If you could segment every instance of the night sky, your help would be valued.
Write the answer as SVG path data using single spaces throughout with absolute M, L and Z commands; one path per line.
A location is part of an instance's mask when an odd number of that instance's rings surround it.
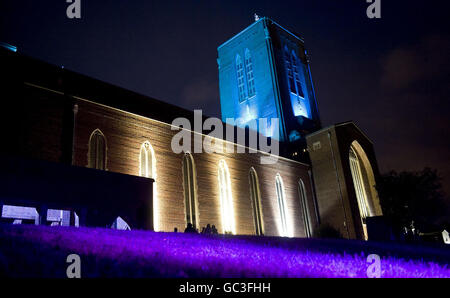
M 207 115 L 220 117 L 217 61 L 217 47 L 253 22 L 254 13 L 269 17 L 303 36 L 311 59 L 311 68 L 323 125 L 352 120 L 367 133 L 374 143 L 381 172 L 392 170 L 419 170 L 427 166 L 438 169 L 444 180 L 445 189 L 450 195 L 450 136 L 449 131 L 450 105 L 449 101 L 450 61 L 450 9 L 445 1 L 382 1 L 382 18 L 377 20 L 366 18 L 366 0 L 263 1 L 209 0 L 124 1 L 81 0 L 81 19 L 67 19 L 66 14 L 66 0 L 36 1 L 0 0 L 0 40 L 17 46 L 19 52 L 66 68 L 188 109 L 201 108 Z

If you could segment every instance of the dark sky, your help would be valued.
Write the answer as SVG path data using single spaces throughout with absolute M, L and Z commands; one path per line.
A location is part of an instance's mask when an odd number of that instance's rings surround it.
M 216 47 L 252 23 L 254 13 L 268 17 L 302 35 L 311 56 L 311 68 L 323 124 L 328 125 L 353 119 L 374 142 L 381 171 L 396 170 L 418 170 L 427 166 L 438 169 L 443 177 L 446 191 L 450 194 L 450 136 L 449 131 L 450 105 L 449 101 L 450 61 L 450 9 L 445 1 L 421 1 L 381 0 L 383 18 L 376 20 L 366 18 L 366 0 L 263 1 L 211 0 L 106 1 L 96 0 L 81 0 L 81 20 L 66 18 L 66 0 L 27 1 L 23 0 L 0 0 L 0 40 L 17 46 L 22 53 L 113 84 L 190 109 L 202 108 L 207 115 L 220 117 Z

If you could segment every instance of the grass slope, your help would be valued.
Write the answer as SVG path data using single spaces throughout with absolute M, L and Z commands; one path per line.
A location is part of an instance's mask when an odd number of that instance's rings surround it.
M 0 225 L 0 276 L 15 277 L 66 277 L 66 256 L 74 253 L 80 255 L 82 277 L 187 277 L 191 278 L 206 277 L 367 277 L 367 255 L 376 253 L 381 256 L 381 265 L 382 277 L 450 277 L 450 250 L 443 246 L 423 246 L 388 243 L 373 243 L 343 240 L 291 239 L 270 237 L 230 236 L 211 236 L 176 233 L 159 233 L 143 231 L 121 231 L 93 228 L 69 228 L 23 225 Z

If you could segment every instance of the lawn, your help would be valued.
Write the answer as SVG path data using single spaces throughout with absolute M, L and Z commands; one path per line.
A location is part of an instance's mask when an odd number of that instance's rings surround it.
M 443 246 L 408 245 L 399 243 L 373 243 L 357 241 L 312 239 L 292 239 L 272 237 L 232 236 L 214 236 L 177 233 L 159 233 L 144 231 L 122 231 L 94 228 L 69 228 L 26 225 L 0 225 L 0 276 L 17 277 L 66 277 L 66 257 L 70 254 L 80 254 L 82 277 L 187 277 L 191 278 L 212 277 L 367 277 L 367 255 L 378 254 L 381 258 L 381 277 L 450 277 L 450 248 Z

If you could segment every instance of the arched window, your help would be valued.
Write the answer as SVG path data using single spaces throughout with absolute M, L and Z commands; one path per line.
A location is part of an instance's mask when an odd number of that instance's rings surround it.
M 237 81 L 239 97 L 239 102 L 242 102 L 246 100 L 245 80 L 244 77 L 244 70 L 242 60 L 240 55 L 238 54 L 236 57 L 236 65 Z
M 245 63 L 246 69 L 247 81 L 248 97 L 251 97 L 255 95 L 255 86 L 254 79 L 253 66 L 251 54 L 249 49 L 246 49 L 245 52 Z
M 219 187 L 220 198 L 222 215 L 222 224 L 224 233 L 231 233 L 235 234 L 234 212 L 233 209 L 233 199 L 231 190 L 231 186 L 229 170 L 227 165 L 225 161 L 221 160 L 219 163 L 219 169 L 218 173 Z
M 95 129 L 91 135 L 89 140 L 88 153 L 88 167 L 101 170 L 106 170 L 106 163 L 107 159 L 106 154 L 107 148 L 106 139 L 102 132 L 98 129 Z
M 141 145 L 139 161 L 140 161 L 139 173 L 139 177 L 140 176 L 148 178 L 154 178 L 154 172 L 155 174 L 154 167 L 155 167 L 154 162 L 154 154 L 153 149 L 149 142 L 147 141 Z
M 303 182 L 300 178 L 298 185 L 299 189 L 299 194 L 303 217 L 305 229 L 305 233 L 308 238 L 312 236 L 312 229 L 310 215 L 308 207 L 307 197 L 305 187 Z
M 197 195 L 197 190 L 196 171 L 194 161 L 192 156 L 190 153 L 186 153 L 183 159 L 183 183 L 185 203 L 186 223 L 191 223 L 196 229 L 199 228 L 198 208 Z
M 288 83 L 290 92 L 300 97 L 304 98 L 303 87 L 300 78 L 300 69 L 299 62 L 297 56 L 294 51 L 290 52 L 287 46 L 285 46 L 284 51 L 284 57 L 287 75 L 288 77 Z
M 367 195 L 364 184 L 362 174 L 360 163 L 357 155 L 353 147 L 350 147 L 349 155 L 351 172 L 354 185 L 360 213 L 363 220 L 369 216 L 369 209 Z
M 367 217 L 379 216 L 383 215 L 377 191 L 375 178 L 371 162 L 368 157 L 362 146 L 355 139 L 350 146 L 349 151 L 349 163 L 355 196 L 356 202 L 358 206 L 360 216 L 362 225 L 362 230 L 360 236 L 363 236 L 367 241 L 368 237 L 368 234 L 366 222 Z
M 256 231 L 256 235 L 263 235 L 264 233 L 263 221 L 262 214 L 262 209 L 260 196 L 259 183 L 258 177 L 256 172 L 254 168 L 251 168 L 249 174 L 250 192 L 251 202 L 252 202 L 254 222 Z
M 281 236 L 285 237 L 289 236 L 287 218 L 286 202 L 285 195 L 284 184 L 280 174 L 276 174 L 276 191 L 278 204 L 280 213 L 281 227 Z
M 159 230 L 159 212 L 157 194 L 157 184 L 156 161 L 156 157 L 153 148 L 149 142 L 145 141 L 141 146 L 139 156 L 139 176 L 154 179 L 153 186 L 153 214 L 154 230 L 157 231 Z

